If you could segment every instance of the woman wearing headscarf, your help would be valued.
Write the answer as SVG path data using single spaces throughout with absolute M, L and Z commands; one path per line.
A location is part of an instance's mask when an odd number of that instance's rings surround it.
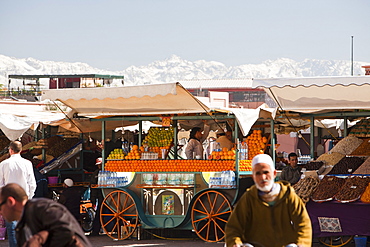
M 203 146 L 202 144 L 204 141 L 208 136 L 210 130 L 210 126 L 206 124 L 205 123 L 203 134 L 200 127 L 195 127 L 191 129 L 190 136 L 185 152 L 187 159 L 194 159 L 198 157 L 204 158 L 203 157 Z

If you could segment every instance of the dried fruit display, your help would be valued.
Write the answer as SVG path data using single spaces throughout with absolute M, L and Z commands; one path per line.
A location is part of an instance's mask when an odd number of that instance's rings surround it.
M 370 137 L 370 119 L 363 119 L 354 126 L 352 127 L 350 133 L 348 134 L 352 136 L 363 137 Z
M 305 203 L 308 202 L 311 195 L 314 190 L 318 185 L 320 182 L 319 178 L 311 176 L 309 176 L 299 180 L 295 185 L 294 183 L 293 187 L 296 193 Z
M 337 193 L 343 185 L 345 183 L 345 179 L 333 176 L 325 176 L 321 181 L 312 194 L 311 199 L 316 202 L 322 202 L 332 200 Z
M 329 173 L 330 174 L 351 174 L 364 162 L 364 158 L 362 157 L 345 157 L 339 161 L 332 169 Z
M 334 152 L 330 152 L 332 153 L 327 153 L 323 154 L 317 158 L 317 161 L 324 161 L 327 166 L 333 166 L 337 164 L 345 155 L 340 153 Z
M 324 162 L 322 161 L 311 161 L 306 164 L 302 165 L 302 168 L 306 168 L 306 170 L 319 170 L 321 166 L 322 167 L 324 164 Z
M 360 167 L 353 172 L 353 174 L 370 174 L 370 157 L 368 157 Z
M 362 202 L 366 203 L 370 203 L 370 183 L 369 183 L 366 188 L 360 199 Z
M 335 199 L 338 201 L 345 203 L 346 202 L 350 202 L 358 200 L 365 190 L 370 181 L 370 178 L 358 176 L 353 176 L 345 179 L 345 183 L 341 188 L 339 192 L 335 195 Z
M 357 148 L 362 144 L 363 140 L 358 138 L 354 136 L 347 136 L 337 143 L 331 150 L 331 152 L 336 152 L 341 153 L 345 155 L 349 155 Z
M 0 136 L 0 151 L 4 150 L 4 149 L 9 145 L 10 141 L 6 136 Z M 7 153 L 7 150 L 6 151 Z
M 46 154 L 50 155 L 54 157 L 59 157 L 59 156 L 67 151 L 80 141 L 76 138 L 70 138 L 62 139 L 62 138 L 57 142 L 51 147 L 50 146 L 48 150 L 47 148 Z
M 351 154 L 352 155 L 353 155 L 370 156 L 370 138 L 365 138 L 367 139 L 363 139 L 363 141 L 360 146 L 355 149 Z

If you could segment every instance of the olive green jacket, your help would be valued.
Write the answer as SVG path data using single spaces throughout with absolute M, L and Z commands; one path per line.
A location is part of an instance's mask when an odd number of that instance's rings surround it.
M 274 247 L 278 247 L 285 246 L 291 243 L 295 243 L 302 246 L 311 246 L 312 238 L 312 229 L 310 219 L 303 202 L 296 194 L 288 182 L 284 181 L 276 182 L 281 185 L 281 189 L 274 205 L 270 206 L 258 198 L 258 191 L 255 185 L 248 189 L 240 199 L 229 218 L 226 228 L 226 241 L 227 247 L 231 247 L 236 243 L 249 243 L 255 246 Z

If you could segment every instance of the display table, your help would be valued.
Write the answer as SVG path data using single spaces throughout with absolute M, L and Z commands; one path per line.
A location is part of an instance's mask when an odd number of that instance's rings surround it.
M 306 205 L 311 221 L 313 230 L 313 235 L 315 238 L 322 237 L 336 236 L 355 235 L 359 235 L 370 236 L 370 204 L 360 202 L 342 203 L 334 201 L 319 203 L 309 201 Z

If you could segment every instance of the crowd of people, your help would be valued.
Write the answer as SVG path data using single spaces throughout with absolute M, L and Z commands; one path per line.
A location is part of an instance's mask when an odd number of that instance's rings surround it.
M 81 192 L 75 187 L 72 179 L 68 178 L 64 180 L 63 186 L 63 190 L 58 201 L 53 200 L 46 197 L 47 194 L 45 186 L 46 178 L 35 169 L 30 160 L 21 157 L 22 145 L 20 141 L 12 141 L 9 146 L 9 157 L 0 163 L 0 213 L 5 220 L 6 224 L 9 246 L 12 247 L 20 246 L 24 247 L 43 246 L 91 246 L 91 245 L 80 225 L 80 210 Z
M 72 179 L 68 178 L 63 181 L 63 190 L 60 195 L 58 202 L 47 198 L 47 179 L 35 169 L 30 161 L 21 157 L 22 145 L 19 141 L 12 141 L 9 146 L 9 158 L 0 163 L 0 213 L 6 221 L 7 233 L 10 247 L 21 246 L 92 246 L 80 226 L 80 209 L 81 191 L 76 188 Z M 274 163 L 269 155 L 261 154 L 254 157 L 252 161 L 252 176 L 254 185 L 247 189 L 238 201 L 227 222 L 225 231 L 226 235 L 225 241 L 227 247 L 252 246 L 311 246 L 312 232 L 310 220 L 304 204 L 300 198 L 296 195 L 291 185 L 297 183 L 301 176 L 301 169 L 298 165 L 298 155 L 292 152 L 288 157 L 289 165 L 282 170 L 279 181 L 276 181 L 277 172 Z M 195 127 L 191 130 L 189 140 L 185 152 L 188 159 L 204 159 L 203 141 L 207 138 L 210 128 L 205 123 L 203 128 Z M 91 201 L 97 213 L 93 223 L 92 236 L 99 235 L 101 228 L 99 220 L 100 205 L 103 200 L 101 189 L 93 188 L 91 192 Z M 231 140 L 231 132 L 220 128 L 216 133 L 217 137 L 216 142 L 223 148 L 231 149 L 236 146 Z M 102 157 L 95 160 L 96 169 L 91 176 L 91 184 L 97 184 L 98 174 L 102 167 Z

